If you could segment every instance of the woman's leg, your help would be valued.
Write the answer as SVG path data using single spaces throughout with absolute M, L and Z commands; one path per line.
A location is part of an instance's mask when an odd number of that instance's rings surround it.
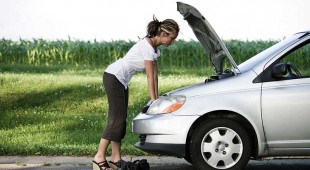
M 100 161 L 105 160 L 107 148 L 111 140 L 112 142 L 112 150 L 111 161 L 116 162 L 122 158 L 120 153 L 121 149 L 121 141 L 124 137 L 126 133 L 126 122 L 128 103 L 128 89 L 125 89 L 123 85 L 119 82 L 115 76 L 110 74 L 105 73 L 103 77 L 103 82 L 107 96 L 109 105 L 108 116 L 107 126 L 106 126 L 99 144 L 98 150 L 96 155 L 94 159 Z
M 108 146 L 110 142 L 111 141 L 101 138 L 98 148 L 97 152 L 94 158 L 94 161 L 99 162 L 107 161 L 106 160 L 106 154 Z
M 112 147 L 112 151 L 111 160 L 112 162 L 116 162 L 120 160 L 121 160 L 121 141 L 117 142 L 119 141 L 111 141 Z M 126 133 L 126 122 L 128 107 L 129 92 L 129 88 L 128 88 L 124 91 L 125 93 L 124 108 L 125 108 L 124 112 L 125 114 L 123 118 L 124 125 L 123 126 L 123 134 L 121 138 L 123 139 Z
M 121 142 L 111 141 L 112 147 L 112 152 L 110 160 L 113 162 L 117 162 L 117 161 L 121 160 Z

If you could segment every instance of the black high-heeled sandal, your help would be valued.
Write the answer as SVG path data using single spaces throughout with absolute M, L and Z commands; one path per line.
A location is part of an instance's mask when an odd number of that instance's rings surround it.
M 93 160 L 92 163 L 93 161 L 93 170 L 111 170 L 111 168 L 108 163 L 107 161 L 99 162 L 99 163 Z

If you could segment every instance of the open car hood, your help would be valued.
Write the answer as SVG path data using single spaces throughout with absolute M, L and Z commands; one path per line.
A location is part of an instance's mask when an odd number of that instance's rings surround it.
M 224 63 L 225 59 L 229 59 L 228 60 L 232 66 L 236 69 L 238 69 L 237 65 L 230 54 L 226 47 L 222 41 L 218 36 L 212 27 L 209 23 L 201 14 L 196 8 L 190 5 L 181 2 L 177 2 L 177 9 L 183 16 L 193 30 L 193 31 L 197 38 L 200 42 L 210 58 L 212 63 L 215 68 L 216 73 L 222 73 L 223 71 Z

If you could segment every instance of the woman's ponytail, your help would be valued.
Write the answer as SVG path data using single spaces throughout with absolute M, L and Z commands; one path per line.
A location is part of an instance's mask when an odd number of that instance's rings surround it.
M 162 32 L 164 31 L 165 32 L 168 34 L 172 33 L 172 32 L 176 33 L 176 36 L 179 32 L 179 27 L 177 23 L 173 20 L 171 19 L 167 19 L 161 22 L 153 15 L 153 21 L 149 22 L 148 26 L 147 27 L 147 33 L 146 37 L 150 38 L 154 37 L 158 35 Z

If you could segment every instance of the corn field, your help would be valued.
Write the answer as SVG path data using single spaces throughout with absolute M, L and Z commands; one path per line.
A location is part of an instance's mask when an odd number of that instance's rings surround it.
M 129 41 L 118 41 L 106 42 L 91 41 L 65 40 L 49 41 L 41 39 L 25 40 L 14 41 L 3 39 L 0 42 L 0 64 L 13 65 L 17 64 L 22 65 L 48 66 L 55 65 L 91 66 L 96 66 L 105 67 L 116 60 L 124 56 L 126 53 L 135 42 Z M 171 68 L 198 68 L 205 67 L 210 64 L 210 61 L 199 42 L 195 41 L 189 41 L 178 40 L 168 48 L 160 47 L 161 52 L 161 56 L 158 61 L 160 67 Z M 231 40 L 224 42 L 237 63 L 239 64 L 263 50 L 276 43 L 276 41 L 247 41 Z

